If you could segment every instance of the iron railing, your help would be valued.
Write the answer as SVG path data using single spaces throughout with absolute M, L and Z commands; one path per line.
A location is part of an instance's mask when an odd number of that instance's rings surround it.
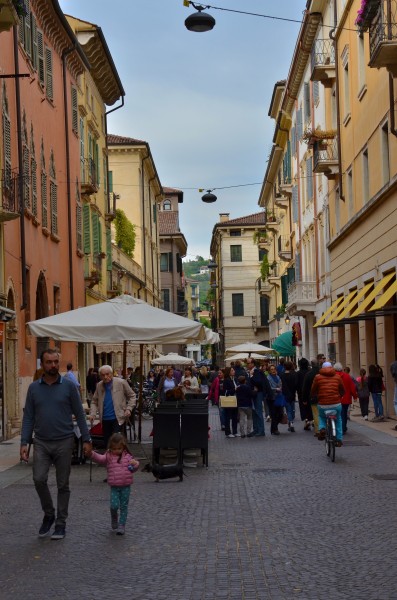
M 20 206 L 18 189 L 19 179 L 19 175 L 11 172 L 10 170 L 2 170 L 1 173 L 1 197 L 1 207 L 3 212 L 7 212 L 14 213 L 20 212 Z
M 319 39 L 314 42 L 311 51 L 311 67 L 312 71 L 317 67 L 335 66 L 335 50 L 333 41 L 329 39 Z
M 370 57 L 373 55 L 378 44 L 389 41 L 397 41 L 397 0 L 381 0 L 377 11 L 370 24 L 369 31 Z
M 338 162 L 338 150 L 337 137 L 330 139 L 325 139 L 314 142 L 313 147 L 313 170 L 319 165 L 332 162 Z

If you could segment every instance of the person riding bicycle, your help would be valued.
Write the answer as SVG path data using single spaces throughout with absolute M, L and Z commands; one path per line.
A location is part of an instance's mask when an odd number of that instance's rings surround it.
M 324 440 L 326 432 L 326 410 L 333 410 L 336 414 L 336 432 L 337 446 L 340 447 L 343 443 L 342 422 L 341 413 L 342 409 L 341 398 L 345 393 L 345 389 L 341 378 L 337 373 L 330 362 L 324 362 L 319 372 L 315 377 L 311 389 L 311 396 L 318 398 L 319 420 L 319 427 L 318 440 Z

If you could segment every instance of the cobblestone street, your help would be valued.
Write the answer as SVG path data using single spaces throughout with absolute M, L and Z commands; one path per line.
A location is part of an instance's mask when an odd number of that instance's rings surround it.
M 326 457 L 323 445 L 297 421 L 295 434 L 288 434 L 284 425 L 280 437 L 270 436 L 268 425 L 265 438 L 227 439 L 220 430 L 217 411 L 212 407 L 209 468 L 187 468 L 183 484 L 174 479 L 156 483 L 152 474 L 138 471 L 132 491 L 126 536 L 120 538 L 110 532 L 109 487 L 102 482 L 105 470 L 94 465 L 92 484 L 89 480 L 89 465 L 73 466 L 71 480 L 72 492 L 66 538 L 60 542 L 36 537 L 42 516 L 31 476 L 31 467 L 19 464 L 0 473 L 1 597 L 16 600 L 130 598 L 137 600 L 196 600 L 213 599 L 276 600 L 296 598 L 319 600 L 339 599 L 378 600 L 397 599 L 397 509 L 397 438 L 350 421 L 344 447 L 338 450 L 335 465 Z M 150 455 L 150 444 L 143 444 L 136 449 L 143 466 Z M 144 422 L 144 441 L 149 441 L 150 422 Z

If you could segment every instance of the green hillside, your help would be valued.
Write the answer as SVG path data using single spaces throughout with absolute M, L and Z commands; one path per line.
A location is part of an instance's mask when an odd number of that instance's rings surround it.
M 188 279 L 193 279 L 199 283 L 200 297 L 200 306 L 203 310 L 207 310 L 203 303 L 206 301 L 207 294 L 209 287 L 209 273 L 201 275 L 199 273 L 200 267 L 207 266 L 210 260 L 209 258 L 205 259 L 200 256 L 196 256 L 196 260 L 183 261 L 183 268 L 184 274 Z

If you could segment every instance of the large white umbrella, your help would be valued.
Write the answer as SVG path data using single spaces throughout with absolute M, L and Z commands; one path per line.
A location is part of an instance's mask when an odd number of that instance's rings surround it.
M 206 340 L 201 342 L 201 344 L 210 344 L 212 345 L 220 342 L 220 337 L 218 333 L 204 326 Z
M 202 324 L 149 305 L 145 302 L 127 295 L 122 295 L 109 301 L 77 309 L 27 323 L 32 333 L 38 337 L 48 337 L 65 341 L 73 341 L 91 343 L 111 343 L 124 342 L 125 348 L 128 341 L 140 345 L 140 365 L 143 361 L 143 345 L 157 343 L 189 343 L 193 340 L 198 341 L 205 340 L 205 332 Z M 142 367 L 140 384 L 138 441 L 141 442 L 142 372 Z
M 196 321 L 182 317 L 152 306 L 142 300 L 136 299 L 128 295 L 123 295 L 111 300 L 66 312 L 34 321 L 29 322 L 29 327 L 33 335 L 40 337 L 49 337 L 66 341 L 73 341 L 95 343 L 113 343 L 128 341 L 138 344 L 157 343 L 186 343 L 192 340 L 202 341 L 206 339 L 205 332 L 202 324 Z
M 249 353 L 239 353 L 229 357 L 225 357 L 225 362 L 238 361 L 238 360 L 243 361 L 245 361 L 248 357 L 252 358 L 256 360 L 264 359 L 264 356 L 252 352 L 250 356 Z
M 226 352 L 231 353 L 233 352 L 238 353 L 242 352 L 250 355 L 253 353 L 261 354 L 265 354 L 275 352 L 270 348 L 257 343 L 245 342 L 247 343 L 240 344 L 227 349 L 226 348 Z
M 151 359 L 151 364 L 156 365 L 195 365 L 195 361 L 191 358 L 179 355 L 176 353 L 168 353 L 168 354 L 160 356 L 152 360 Z

